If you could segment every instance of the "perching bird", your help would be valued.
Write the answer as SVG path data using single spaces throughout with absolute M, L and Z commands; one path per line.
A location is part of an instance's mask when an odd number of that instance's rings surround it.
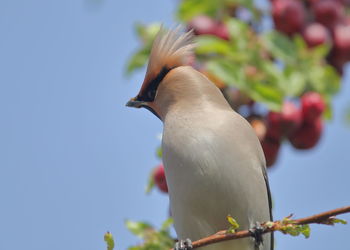
M 153 44 L 144 81 L 138 95 L 127 103 L 127 106 L 139 108 L 144 107 L 161 119 L 164 124 L 162 142 L 163 160 L 169 192 L 170 204 L 176 232 L 179 239 L 190 239 L 194 241 L 228 228 L 227 215 L 231 215 L 240 225 L 239 231 L 254 228 L 257 222 L 272 221 L 270 192 L 266 172 L 264 155 L 258 139 L 249 123 L 231 108 L 218 88 L 201 73 L 190 66 L 186 66 L 193 52 L 192 31 L 181 35 L 179 29 L 165 31 L 161 28 Z M 266 233 L 263 237 L 263 244 L 257 248 L 254 238 L 248 238 L 209 245 L 199 249 L 208 250 L 253 250 L 258 249 L 273 250 L 273 235 Z

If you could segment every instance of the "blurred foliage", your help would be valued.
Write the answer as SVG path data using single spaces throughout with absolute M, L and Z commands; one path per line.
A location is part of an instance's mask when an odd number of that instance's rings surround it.
M 127 63 L 126 74 L 129 75 L 135 71 L 137 69 L 144 67 L 147 62 L 151 49 L 152 43 L 156 35 L 160 28 L 161 24 L 159 23 L 154 23 L 147 26 L 138 23 L 135 25 L 135 29 L 138 37 L 142 43 L 142 44 L 141 48 L 136 51 L 131 57 Z
M 194 67 L 203 73 L 209 73 L 219 80 L 226 87 L 237 89 L 255 102 L 263 105 L 269 111 L 280 111 L 284 102 L 289 99 L 297 100 L 305 93 L 311 91 L 320 93 L 326 103 L 327 107 L 324 117 L 330 119 L 332 115 L 331 101 L 333 97 L 340 89 L 340 75 L 326 60 L 331 50 L 330 44 L 319 45 L 312 48 L 308 47 L 300 34 L 289 36 L 281 33 L 274 29 L 264 30 L 262 26 L 263 12 L 254 5 L 254 0 L 183 0 L 178 2 L 178 8 L 175 15 L 179 22 L 184 24 L 184 28 L 188 30 L 190 21 L 200 15 L 204 15 L 224 24 L 228 31 L 229 39 L 226 40 L 214 35 L 198 35 L 194 37 L 196 45 Z M 145 249 L 149 250 L 168 249 L 173 247 L 174 241 L 170 236 L 169 229 L 172 220 L 168 219 L 158 231 L 148 223 L 127 221 L 126 225 L 131 232 L 143 240 L 139 245 L 130 247 L 129 250 L 140 250 Z M 133 53 L 126 65 L 126 74 L 129 75 L 142 68 L 146 65 L 154 39 L 162 23 L 154 23 L 147 25 L 137 23 L 135 28 L 140 44 L 139 48 Z M 301 234 L 308 238 L 310 234 L 310 227 L 306 225 L 295 225 L 290 219 L 286 218 L 281 232 L 295 236 Z M 230 224 L 229 232 L 234 232 L 240 225 L 229 215 L 227 219 Z M 154 186 L 153 171 L 150 176 L 146 192 L 150 192 Z M 156 150 L 157 158 L 162 158 L 161 147 Z M 350 126 L 350 107 L 347 113 L 347 120 Z M 249 14 L 240 19 L 239 11 Z
M 112 235 L 110 232 L 107 232 L 104 236 L 104 241 L 106 242 L 107 246 L 107 250 L 113 250 L 115 245 L 113 236 Z
M 218 18 L 219 16 L 226 17 L 230 17 L 231 12 L 237 7 L 235 6 L 241 6 L 242 8 L 246 8 L 254 14 L 254 16 L 258 16 L 259 9 L 255 8 L 254 4 L 254 0 L 186 0 L 180 2 L 177 13 L 177 17 L 180 21 L 184 22 L 189 21 L 194 17 L 200 15 L 204 15 L 209 16 L 214 18 Z
M 146 187 L 145 193 L 148 194 L 150 193 L 155 186 L 154 175 L 154 171 L 155 170 L 151 171 L 150 176 L 149 174 L 148 181 Z
M 328 225 L 332 225 L 332 226 L 336 224 L 341 224 L 346 225 L 347 223 L 347 221 L 345 220 L 333 217 L 334 218 L 330 218 L 326 224 Z
M 174 221 L 170 218 L 164 222 L 159 230 L 157 230 L 149 224 L 144 222 L 126 221 L 126 226 L 129 230 L 132 233 L 141 239 L 142 239 L 142 243 L 138 245 L 129 247 L 128 250 L 160 250 L 169 249 L 173 247 L 175 242 L 173 238 L 171 237 L 169 229 L 173 222 Z
M 309 224 L 305 224 L 301 225 L 300 224 L 296 224 L 294 220 L 290 219 L 290 217 L 287 217 L 280 221 L 280 223 L 281 227 L 277 230 L 285 234 L 288 234 L 292 236 L 299 236 L 301 233 L 305 238 L 309 238 L 310 236 L 311 231 L 310 226 Z M 326 221 L 328 222 L 323 222 L 320 224 L 330 225 L 332 226 L 336 224 L 343 224 L 343 225 L 347 224 L 347 221 L 338 218 L 332 217 L 331 217 Z
M 329 106 L 333 95 L 340 89 L 340 77 L 334 69 L 323 60 L 329 49 L 324 45 L 311 49 L 307 48 L 302 38 L 297 36 L 292 40 L 280 33 L 275 31 L 266 32 L 260 35 L 252 31 L 248 24 L 234 18 L 229 18 L 226 23 L 232 40 L 228 41 L 211 35 L 203 35 L 194 37 L 197 44 L 195 52 L 197 60 L 209 71 L 224 82 L 228 86 L 234 86 L 256 101 L 264 104 L 271 110 L 280 110 L 284 99 L 296 97 L 307 91 L 315 91 L 321 93 Z M 127 65 L 127 73 L 129 74 L 146 65 L 152 42 L 161 24 L 154 24 L 147 26 L 137 24 L 137 33 L 142 43 L 141 47 L 130 59 Z M 330 108 L 327 113 L 330 118 Z
M 160 147 L 159 146 L 156 150 L 156 154 L 157 158 L 162 159 L 162 148 Z
M 279 231 L 285 234 L 288 234 L 292 236 L 299 236 L 300 234 L 304 235 L 305 238 L 309 238 L 310 236 L 311 230 L 309 225 L 307 224 L 301 225 L 295 224 L 293 220 L 292 220 L 288 217 L 287 217 L 282 220 L 281 221 L 281 229 L 280 227 Z

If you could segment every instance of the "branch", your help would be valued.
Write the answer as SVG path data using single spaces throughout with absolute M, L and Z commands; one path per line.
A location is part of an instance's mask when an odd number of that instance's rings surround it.
M 294 229 L 298 226 L 309 224 L 320 224 L 333 225 L 338 222 L 345 224 L 345 221 L 336 219 L 335 216 L 340 214 L 349 213 L 350 211 L 350 206 L 346 206 L 348 207 L 344 207 L 332 210 L 304 218 L 293 220 L 291 219 L 292 215 L 289 216 L 280 221 L 268 222 L 262 223 L 263 230 L 262 234 L 263 234 L 275 231 L 280 231 L 286 234 L 294 234 L 290 231 Z M 226 230 L 222 230 L 212 235 L 193 242 L 193 249 L 220 242 L 225 241 L 238 239 L 252 236 L 250 230 L 239 231 L 235 233 L 230 233 Z M 306 237 L 308 235 L 304 234 Z

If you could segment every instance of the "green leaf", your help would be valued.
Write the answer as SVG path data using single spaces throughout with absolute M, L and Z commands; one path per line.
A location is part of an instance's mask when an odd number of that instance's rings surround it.
M 209 71 L 215 75 L 220 79 L 221 79 L 228 85 L 235 86 L 240 89 L 244 89 L 245 85 L 242 78 L 243 78 L 242 73 L 239 66 L 229 62 L 229 61 L 222 59 L 223 60 L 218 59 L 216 60 L 212 60 L 208 62 L 206 66 Z
M 253 0 L 182 0 L 179 6 L 177 13 L 177 17 L 182 21 L 189 21 L 194 17 L 200 15 L 206 15 L 215 18 L 221 19 L 227 16 L 231 16 L 230 7 L 235 6 L 239 6 L 244 7 L 250 10 L 255 16 L 258 14 L 258 10 L 255 6 Z
M 293 220 L 291 219 L 292 215 L 291 215 L 287 217 L 284 217 L 281 222 L 284 226 L 285 225 L 293 223 Z
M 160 159 L 162 159 L 162 149 L 163 148 L 159 147 L 156 149 L 156 156 Z
M 149 46 L 145 46 L 135 53 L 129 60 L 127 64 L 126 73 L 128 75 L 129 75 L 135 71 L 137 69 L 139 69 L 145 66 L 146 62 L 147 63 L 150 52 L 151 47 Z
M 235 219 L 230 215 L 228 215 L 227 218 L 227 220 L 230 224 L 231 225 L 227 231 L 230 233 L 235 233 L 235 232 L 239 227 L 239 225 Z
M 143 239 L 143 242 L 136 246 L 132 246 L 127 249 L 132 250 L 159 250 L 170 249 L 174 245 L 174 241 L 171 236 L 169 230 L 170 224 L 171 226 L 172 219 L 168 219 L 163 223 L 162 228 L 158 231 L 148 224 L 143 222 L 130 222 L 126 225 L 132 232 Z
M 130 75 L 132 73 L 136 70 L 141 68 L 144 67 L 148 60 L 151 49 L 151 48 L 153 41 L 161 26 L 161 24 L 159 23 L 153 23 L 149 25 L 145 25 L 138 23 L 135 26 L 136 31 L 139 38 L 142 42 L 141 48 L 131 56 L 127 63 L 126 68 L 126 75 Z
M 275 88 L 273 88 L 267 84 L 257 82 L 253 85 L 251 85 L 251 89 L 249 89 L 246 93 L 256 101 L 261 102 L 267 105 L 267 107 L 271 110 L 275 110 L 277 111 L 281 109 L 283 101 L 283 93 L 279 90 Z
M 291 63 L 294 64 L 295 62 L 295 54 L 297 50 L 296 46 L 294 44 L 289 38 L 282 34 L 276 31 L 271 31 L 271 32 L 264 34 L 263 37 L 262 36 L 265 45 L 268 49 L 271 54 L 276 58 L 280 59 L 287 63 Z
M 301 38 L 303 37 L 299 35 L 295 35 L 293 38 L 293 41 L 297 49 L 297 51 L 305 51 L 307 48 L 307 46 L 303 38 Z
M 347 221 L 342 219 L 334 218 L 332 218 L 333 225 L 334 224 L 338 224 L 336 223 L 345 224 L 343 225 L 347 224 Z
M 326 107 L 326 108 L 323 114 L 323 118 L 327 120 L 328 120 L 332 119 L 333 115 L 332 109 L 332 105 L 331 100 L 332 102 L 332 96 L 330 95 L 324 95 L 322 96 L 324 101 L 325 101 Z
M 107 250 L 113 250 L 115 245 L 113 236 L 112 235 L 110 232 L 107 232 L 104 236 L 104 241 L 106 242 L 107 246 Z
M 242 42 L 246 44 L 247 41 L 244 41 L 244 39 L 247 39 L 248 31 L 249 33 L 250 29 L 248 25 L 240 20 L 235 18 L 231 18 L 226 22 L 231 38 L 235 40 L 235 43 L 239 43 Z
M 334 69 L 330 66 L 329 65 L 325 66 L 319 66 L 315 65 L 315 66 L 308 69 L 308 77 L 312 90 L 316 91 L 322 94 L 323 95 L 333 95 L 339 91 L 340 84 L 340 80 L 339 76 Z
M 129 247 L 128 250 L 142 250 L 142 247 L 140 246 L 131 246 L 133 247 Z
M 319 45 L 311 49 L 312 51 L 312 53 L 316 59 L 320 61 L 323 60 L 324 60 L 324 58 L 328 55 L 331 48 L 332 47 L 328 44 L 322 44 L 324 45 Z
M 125 224 L 129 231 L 133 233 L 135 235 L 141 238 L 143 238 L 147 232 L 147 230 L 151 230 L 153 229 L 151 225 L 147 223 L 143 222 L 137 222 L 129 220 L 126 220 Z
M 289 96 L 293 97 L 297 97 L 301 95 L 304 91 L 306 86 L 306 79 L 304 74 L 298 71 L 292 70 L 292 71 L 288 76 L 284 85 L 286 95 Z
M 183 0 L 179 5 L 177 13 L 177 17 L 182 21 L 188 21 L 195 17 L 196 16 L 201 15 L 205 15 L 209 16 L 214 17 L 218 11 L 218 10 L 222 5 L 222 1 L 220 0 Z
M 229 42 L 225 40 L 219 38 L 215 36 L 209 35 L 202 35 L 196 37 L 196 53 L 200 55 L 203 54 L 214 53 L 221 54 L 225 54 L 229 53 L 230 49 Z
M 300 229 L 300 232 L 303 234 L 305 238 L 309 238 L 310 236 L 311 230 L 309 225 L 307 223 L 306 225 L 302 225 Z
M 135 29 L 139 38 L 140 38 L 143 43 L 149 43 L 153 41 L 160 29 L 161 25 L 161 23 L 153 23 L 148 25 L 144 25 L 140 23 L 136 23 L 135 25 Z
M 208 62 L 207 66 L 208 70 L 219 78 L 223 80 L 227 85 L 236 87 L 245 93 L 250 97 L 256 101 L 261 102 L 265 104 L 272 110 L 280 110 L 282 105 L 284 96 L 282 91 L 278 88 L 266 83 L 259 81 L 248 81 L 243 74 L 240 65 L 230 63 L 226 60 L 222 59 L 223 60 L 217 59 Z
M 148 180 L 146 188 L 145 193 L 148 194 L 151 192 L 155 185 L 154 178 L 154 169 L 153 169 L 150 174 L 148 178 Z
M 284 232 L 292 236 L 296 236 L 300 235 L 300 232 L 297 227 L 296 227 L 292 225 L 287 225 L 286 227 L 285 225 Z
M 297 236 L 301 234 L 303 234 L 305 238 L 308 238 L 310 235 L 310 231 L 311 233 L 310 227 L 308 224 L 302 225 L 295 224 L 295 221 L 291 219 L 291 216 L 287 217 L 286 217 L 281 221 L 281 225 L 284 225 L 278 230 L 285 234 L 288 234 L 292 236 Z
M 165 221 L 164 221 L 162 225 L 160 230 L 165 231 L 163 230 L 168 230 L 173 223 L 174 221 L 172 217 L 170 217 Z
M 227 218 L 227 220 L 231 225 L 233 227 L 236 229 L 240 228 L 239 227 L 239 225 L 235 219 L 230 215 L 228 215 Z
M 255 9 L 255 5 L 254 0 L 232 0 L 228 2 L 235 3 L 237 5 L 247 8 L 252 11 L 256 10 Z

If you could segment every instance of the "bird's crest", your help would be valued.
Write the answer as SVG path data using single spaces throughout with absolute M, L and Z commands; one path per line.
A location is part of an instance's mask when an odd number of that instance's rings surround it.
M 157 35 L 153 43 L 148 64 L 146 73 L 145 78 L 140 91 L 139 95 L 143 95 L 146 90 L 151 86 L 148 86 L 156 81 L 161 81 L 164 77 L 171 69 L 188 64 L 195 45 L 192 40 L 193 36 L 193 32 L 191 31 L 181 34 L 180 33 L 181 26 L 167 31 L 161 26 L 160 30 Z

